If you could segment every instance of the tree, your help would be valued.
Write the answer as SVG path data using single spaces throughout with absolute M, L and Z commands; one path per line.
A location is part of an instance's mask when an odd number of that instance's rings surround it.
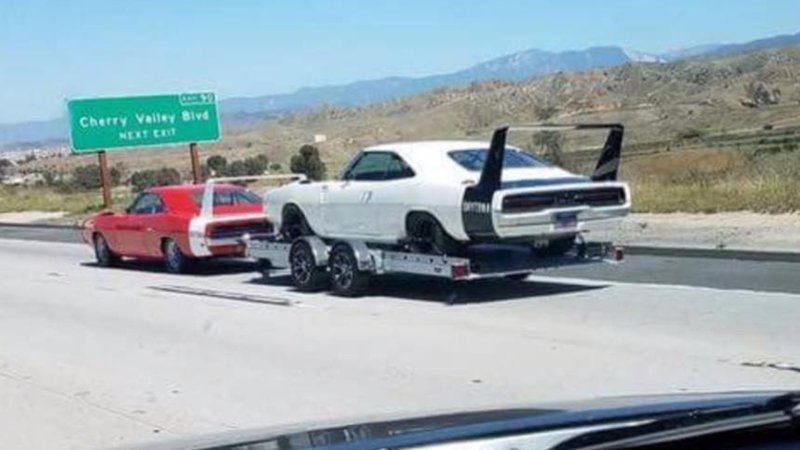
M 86 189 L 95 189 L 101 187 L 100 178 L 100 173 L 98 165 L 84 165 L 74 167 L 72 171 L 71 184 L 77 188 Z
M 244 162 L 247 175 L 261 175 L 266 172 L 269 164 L 269 161 L 266 155 L 258 155 L 254 157 L 245 158 Z
M 206 163 L 211 172 L 217 176 L 223 176 L 225 175 L 228 162 L 226 158 L 220 155 L 213 155 L 206 159 Z
M 227 167 L 225 175 L 233 177 L 242 176 L 248 175 L 247 170 L 247 166 L 243 160 L 236 160 L 229 164 Z
M 96 189 L 101 187 L 100 172 L 99 166 L 91 164 L 90 165 L 78 166 L 72 169 L 71 186 L 82 189 Z M 119 185 L 122 177 L 121 171 L 116 166 L 109 169 L 109 179 L 108 181 L 111 186 Z
M 306 175 L 310 180 L 320 180 L 325 178 L 326 172 L 326 167 L 320 158 L 318 149 L 312 145 L 303 145 L 299 150 L 297 154 L 292 156 L 290 163 L 290 169 L 292 173 L 301 173 Z
M 12 173 L 14 168 L 14 164 L 8 159 L 2 158 L 4 159 L 0 159 L 0 180 L 5 178 Z
M 283 169 L 282 168 L 281 164 L 277 163 L 273 163 L 269 165 L 269 171 L 272 172 L 279 172 Z

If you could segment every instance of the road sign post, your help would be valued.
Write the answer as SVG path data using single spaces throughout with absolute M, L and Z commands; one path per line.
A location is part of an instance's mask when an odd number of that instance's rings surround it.
M 112 206 L 112 199 L 110 189 L 107 156 L 105 150 L 98 151 L 98 158 L 100 182 L 102 190 L 104 208 L 109 210 Z
M 198 184 L 202 183 L 202 173 L 199 160 L 199 156 L 198 152 L 197 143 L 190 143 L 189 146 L 191 163 L 192 167 L 193 181 L 194 184 Z

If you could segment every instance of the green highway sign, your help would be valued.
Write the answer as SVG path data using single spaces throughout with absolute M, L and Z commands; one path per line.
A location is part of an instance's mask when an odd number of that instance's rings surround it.
M 77 99 L 69 100 L 67 104 L 70 126 L 70 141 L 73 153 L 89 153 L 104 150 L 215 141 L 221 137 L 216 100 L 214 93 L 186 93 L 183 94 L 97 98 Z

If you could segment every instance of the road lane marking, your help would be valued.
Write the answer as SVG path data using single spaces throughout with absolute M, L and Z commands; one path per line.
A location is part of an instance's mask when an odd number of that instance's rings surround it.
M 562 283 L 579 284 L 589 286 L 630 286 L 650 288 L 662 288 L 686 290 L 719 292 L 745 294 L 754 295 L 752 294 L 774 296 L 792 296 L 796 297 L 800 295 L 793 292 L 769 291 L 764 291 L 736 288 L 715 287 L 686 284 L 661 283 L 643 282 L 632 282 L 592 279 L 576 277 L 556 277 L 537 275 L 532 275 L 525 281 L 530 282 L 539 282 Z
M 283 297 L 279 297 L 262 295 L 241 293 L 229 291 L 224 291 L 196 288 L 184 286 L 170 285 L 164 285 L 162 286 L 148 286 L 148 289 L 159 291 L 189 295 L 208 297 L 245 302 L 291 307 L 297 305 L 299 301 Z

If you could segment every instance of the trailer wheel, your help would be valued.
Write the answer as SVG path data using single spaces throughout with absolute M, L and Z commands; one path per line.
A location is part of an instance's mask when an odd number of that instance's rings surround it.
M 352 248 L 345 244 L 337 244 L 332 248 L 329 258 L 329 268 L 331 283 L 334 293 L 343 296 L 352 297 L 360 295 L 365 291 L 368 286 L 370 279 L 370 274 L 364 271 L 360 271 Z
M 319 290 L 323 287 L 325 280 L 324 268 L 318 267 L 312 250 L 309 244 L 303 240 L 299 240 L 292 245 L 290 250 L 289 259 L 292 280 L 297 289 L 306 292 L 311 292 Z

